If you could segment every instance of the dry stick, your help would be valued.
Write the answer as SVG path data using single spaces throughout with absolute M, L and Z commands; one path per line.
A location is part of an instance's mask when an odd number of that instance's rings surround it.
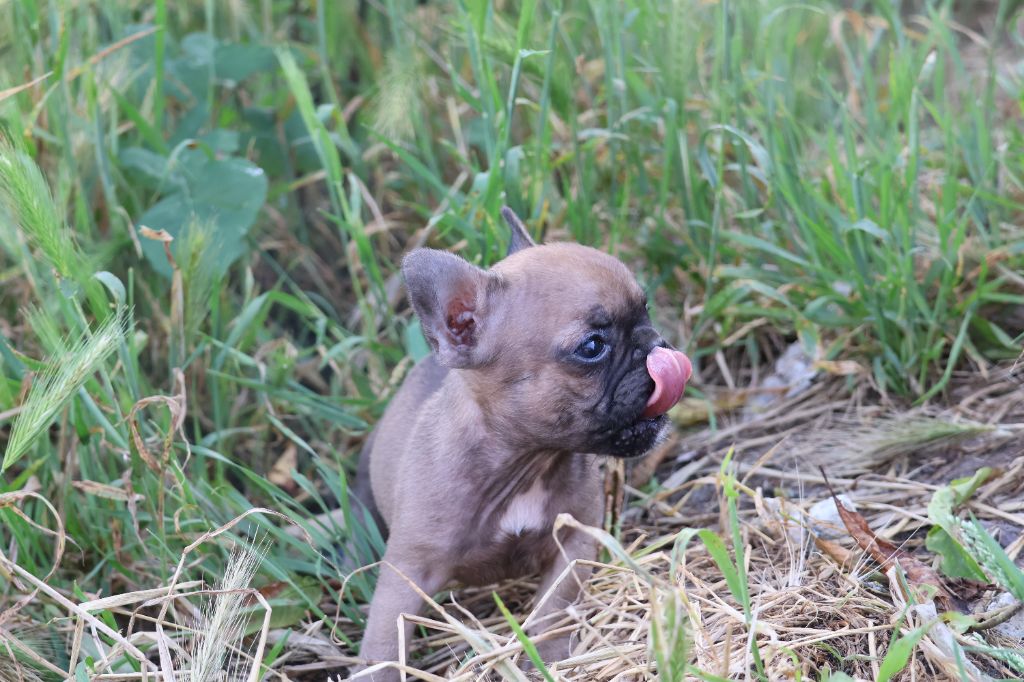
M 177 582 L 184 567 L 185 559 L 194 549 L 208 540 L 212 539 L 229 530 L 239 523 L 245 518 L 254 514 L 266 514 L 282 518 L 290 523 L 294 522 L 287 515 L 265 508 L 254 508 L 244 512 L 216 529 L 205 533 L 184 549 L 168 586 L 165 590 L 167 596 L 170 596 L 171 592 L 176 589 Z M 170 602 L 165 601 L 162 606 L 158 618 L 163 621 Z M 311 536 L 303 530 L 303 539 L 312 547 L 314 546 Z
M 120 644 L 127 651 L 138 658 L 141 663 L 148 664 L 154 672 L 158 672 L 155 665 L 136 647 L 121 635 L 91 614 L 82 610 L 79 606 L 17 564 L 9 564 L 12 569 L 28 582 L 36 586 L 37 590 L 45 594 L 62 606 L 72 612 L 102 633 Z
M 285 519 L 287 521 L 292 522 L 290 518 L 284 514 L 265 508 L 254 508 L 244 512 L 225 524 L 214 530 L 205 533 L 187 547 L 183 551 L 166 591 L 166 597 L 171 597 L 172 592 L 176 589 L 177 582 L 184 567 L 186 557 L 197 547 L 209 540 L 231 529 L 245 518 L 254 514 L 267 514 Z M 250 674 L 250 682 L 255 682 L 258 678 L 258 671 L 266 641 L 267 630 L 270 622 L 271 608 L 268 602 L 257 593 L 257 599 L 266 610 L 264 621 L 264 626 L 257 649 L 259 655 Z M 159 621 L 164 620 L 171 600 L 165 598 L 158 616 Z M 313 547 L 313 542 L 309 534 L 304 532 L 304 539 Z
M 98 671 L 104 666 L 110 674 L 114 674 L 114 668 L 112 662 L 120 652 L 116 646 L 104 652 L 101 658 L 93 663 L 93 669 Z M 102 641 L 94 627 L 90 627 L 90 632 L 93 642 L 100 642 Z
M 968 631 L 978 632 L 992 628 L 1002 624 L 1011 618 L 1024 607 L 1024 602 L 1017 602 L 976 616 L 979 620 L 975 624 L 968 627 Z
M 152 596 L 163 595 L 167 592 L 167 588 L 156 588 L 137 592 L 101 598 L 80 603 L 78 607 L 88 612 L 110 609 L 135 603 L 148 599 Z M 81 648 L 81 642 L 84 635 L 84 621 L 79 620 L 72 646 L 71 655 L 69 659 L 69 673 L 76 667 Z M 203 581 L 190 581 L 179 585 L 175 589 L 182 590 L 201 585 Z M 127 628 L 128 637 L 132 637 L 136 614 L 132 612 Z M 102 657 L 104 661 L 113 658 L 120 650 L 115 646 Z M 151 618 L 152 623 L 165 623 L 162 619 Z M 143 677 L 147 675 L 144 670 Z
M 1007 513 L 995 507 L 982 503 L 968 500 L 966 504 L 972 508 L 1006 520 L 1018 526 L 1024 527 L 1024 515 Z
M 889 490 L 922 492 L 923 491 L 937 491 L 940 486 L 923 483 L 902 483 L 898 481 L 874 480 L 860 477 L 854 478 L 841 477 L 827 479 L 837 484 L 861 487 L 874 487 Z M 760 469 L 761 476 L 823 484 L 827 481 L 824 477 L 811 474 L 802 474 L 764 467 Z M 740 472 L 749 470 L 754 465 L 741 462 L 734 462 Z
M 157 646 L 161 667 L 167 676 L 165 682 L 175 682 L 176 680 L 174 673 L 174 665 L 167 642 L 167 637 L 164 632 L 162 624 L 159 622 L 155 624 L 155 629 L 157 637 Z
M 264 609 L 264 621 L 257 647 L 253 655 L 253 665 L 250 671 L 248 682 L 258 682 L 260 677 L 259 673 L 262 665 L 262 660 L 267 641 L 268 633 L 271 624 L 272 608 L 268 602 L 258 590 L 251 590 L 256 599 Z
M 363 679 L 370 674 L 383 671 L 389 668 L 395 668 L 401 672 L 407 673 L 411 672 L 430 682 L 446 682 L 446 678 L 444 678 L 427 673 L 421 670 L 417 670 L 405 665 L 398 665 L 389 662 L 387 663 L 379 663 L 375 665 L 357 673 L 349 678 L 353 680 L 358 679 Z
M 160 597 L 166 596 L 167 588 L 161 587 L 118 595 L 114 595 L 79 603 L 80 608 L 90 611 L 103 610 L 120 607 Z M 178 584 L 177 589 L 182 590 L 190 590 L 203 584 L 203 580 L 194 580 Z
M 18 406 L 2 412 L 0 412 L 0 421 L 11 419 L 19 414 L 24 410 L 23 406 Z M 3 92 L 0 92 L 0 102 L 3 98 Z
M 260 513 L 281 517 L 291 522 L 290 518 L 284 514 L 260 507 L 256 507 L 240 514 L 218 528 L 206 532 L 197 540 L 183 550 L 168 587 L 149 591 L 165 595 L 156 622 L 166 623 L 167 609 L 171 601 L 181 595 L 175 592 L 180 589 L 178 585 L 178 579 L 184 569 L 185 557 L 208 540 L 215 538 L 239 523 L 249 515 Z M 61 596 L 59 600 L 75 610 L 81 610 L 81 617 L 98 627 L 99 631 L 121 642 L 126 650 L 157 672 L 157 667 L 140 651 L 126 639 L 117 634 L 97 620 L 89 613 Z M 257 599 L 266 610 L 263 621 L 264 625 L 256 651 L 259 655 L 248 679 L 253 682 L 259 678 L 258 671 L 266 641 L 266 631 L 269 627 L 270 619 L 270 605 L 258 594 Z M 312 547 L 312 540 L 308 534 L 304 534 L 304 540 Z M 53 591 L 47 588 L 43 590 L 48 594 Z
M 260 642 L 255 653 L 251 656 L 247 656 L 244 652 L 237 651 L 243 655 L 255 660 L 257 664 L 262 660 L 262 652 L 265 647 L 267 638 L 266 633 L 269 628 L 269 624 L 272 613 L 272 608 L 259 591 L 254 588 L 226 589 L 203 589 L 186 592 L 178 592 L 172 595 L 162 595 L 149 600 L 141 604 L 139 608 L 146 608 L 161 603 L 168 603 L 177 599 L 207 595 L 215 595 L 235 593 L 241 593 L 251 596 L 265 608 L 264 623 Z M 145 618 L 153 621 L 158 631 L 158 645 L 165 639 L 169 639 L 163 632 L 163 625 L 171 625 L 165 621 L 152 618 Z M 189 584 L 201 583 L 203 581 L 193 581 Z M 250 681 L 255 673 L 250 672 Z M 164 587 L 159 589 L 164 592 Z
M 495 648 L 491 651 L 503 646 L 498 640 L 498 636 L 472 613 L 458 602 L 454 594 L 449 597 L 453 607 L 459 611 L 462 615 L 463 622 L 471 623 L 477 630 L 482 633 L 481 636 L 487 638 L 491 646 Z M 500 620 L 492 621 L 492 625 L 496 623 L 501 623 L 504 619 Z M 479 656 L 475 656 L 473 661 L 479 661 Z
M 0 90 L 0 103 L 22 91 L 32 87 L 52 75 L 53 71 L 48 71 L 42 75 L 23 84 L 2 90 Z M 2 419 L 9 413 L 0 413 L 0 419 Z M 16 408 L 8 412 L 15 413 L 21 409 Z
M 65 674 L 70 675 L 76 667 L 81 648 L 82 640 L 84 637 L 85 620 L 79 619 L 76 623 L 69 661 L 68 669 Z

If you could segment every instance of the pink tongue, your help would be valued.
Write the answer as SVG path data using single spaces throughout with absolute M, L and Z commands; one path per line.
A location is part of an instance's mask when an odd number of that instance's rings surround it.
M 646 363 L 649 374 L 654 381 L 655 387 L 642 414 L 642 418 L 652 418 L 665 413 L 681 398 L 685 385 L 692 373 L 692 365 L 688 357 L 681 352 L 661 347 L 655 347 L 647 356 Z

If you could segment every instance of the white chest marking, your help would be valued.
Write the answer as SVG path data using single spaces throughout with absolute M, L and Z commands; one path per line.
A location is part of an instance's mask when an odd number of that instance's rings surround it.
M 545 511 L 548 495 L 540 480 L 538 478 L 526 492 L 520 494 L 513 498 L 506 508 L 499 524 L 499 534 L 519 535 L 528 530 L 540 530 L 545 527 L 546 517 Z

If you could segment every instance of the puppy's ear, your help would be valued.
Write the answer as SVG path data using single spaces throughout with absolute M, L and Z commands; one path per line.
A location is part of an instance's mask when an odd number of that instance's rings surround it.
M 402 270 L 411 304 L 420 320 L 424 334 L 443 366 L 454 368 L 470 368 L 479 366 L 487 361 L 488 354 L 481 341 L 488 326 L 488 295 L 499 283 L 496 277 L 450 253 L 432 249 L 421 248 L 411 252 L 403 259 Z
M 531 247 L 536 245 L 530 236 L 526 227 L 511 208 L 506 206 L 501 209 L 501 214 L 508 225 L 510 229 L 509 247 L 506 256 L 510 255 L 525 248 Z

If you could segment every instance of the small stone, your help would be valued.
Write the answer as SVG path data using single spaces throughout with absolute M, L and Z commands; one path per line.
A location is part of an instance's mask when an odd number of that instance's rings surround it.
M 828 540 L 834 540 L 849 535 L 844 523 L 840 517 L 835 502 L 831 496 L 814 504 L 807 513 L 811 531 L 820 538 Z M 856 506 L 846 494 L 839 494 L 838 498 L 846 509 L 856 512 Z
M 1005 636 L 1019 640 L 1024 640 L 1024 608 L 1020 608 L 1010 619 L 994 627 L 993 630 Z M 1005 592 L 993 600 L 989 606 L 989 610 L 993 610 L 1013 605 L 1017 603 L 1017 599 L 1009 593 Z

